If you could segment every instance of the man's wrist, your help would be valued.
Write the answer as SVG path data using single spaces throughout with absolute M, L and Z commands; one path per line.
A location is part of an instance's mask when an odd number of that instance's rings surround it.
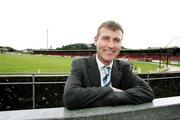
M 111 87 L 114 93 L 115 92 L 123 92 L 123 90 L 112 87 Z

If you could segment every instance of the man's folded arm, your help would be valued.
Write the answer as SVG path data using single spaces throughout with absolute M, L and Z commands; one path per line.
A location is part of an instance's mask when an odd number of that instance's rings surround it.
M 149 91 L 146 87 L 140 86 L 142 87 L 138 86 L 137 87 L 131 88 L 126 90 L 122 92 L 114 92 L 114 93 L 118 99 L 118 103 L 119 105 L 128 104 L 139 104 L 147 102 L 151 102 L 154 98 L 153 92 L 152 92 L 150 88 Z

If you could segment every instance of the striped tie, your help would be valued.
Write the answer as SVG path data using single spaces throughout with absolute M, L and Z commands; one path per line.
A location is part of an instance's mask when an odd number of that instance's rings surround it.
M 103 86 L 106 87 L 110 86 L 111 82 L 110 78 L 109 80 L 108 77 L 110 74 L 110 67 L 108 67 L 104 66 L 103 69 L 105 72 L 105 76 L 103 78 Z

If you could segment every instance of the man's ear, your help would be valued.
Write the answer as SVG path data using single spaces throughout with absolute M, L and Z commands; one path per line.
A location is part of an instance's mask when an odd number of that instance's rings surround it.
M 98 39 L 96 35 L 94 38 L 94 45 L 97 46 L 97 41 Z

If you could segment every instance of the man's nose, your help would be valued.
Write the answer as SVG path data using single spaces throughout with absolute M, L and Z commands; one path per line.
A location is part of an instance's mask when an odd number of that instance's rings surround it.
M 114 41 L 111 39 L 108 44 L 108 47 L 113 48 L 114 46 Z

